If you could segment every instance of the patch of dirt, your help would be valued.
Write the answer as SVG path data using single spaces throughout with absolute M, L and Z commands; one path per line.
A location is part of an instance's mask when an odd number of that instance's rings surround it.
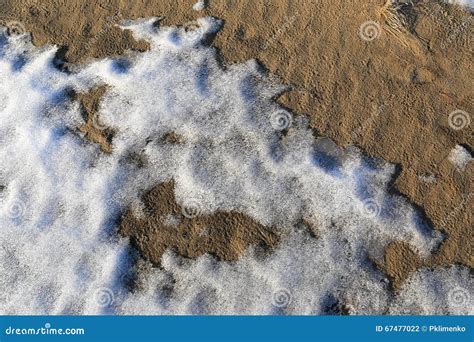
M 398 290 L 403 281 L 422 264 L 416 253 L 414 253 L 406 243 L 391 243 L 386 247 L 384 259 L 385 270 L 389 276 L 391 284 Z
M 185 208 L 176 202 L 174 192 L 174 182 L 170 181 L 156 186 L 143 197 L 144 209 L 141 215 L 136 216 L 131 208 L 123 216 L 119 229 L 121 235 L 130 237 L 132 242 L 146 259 L 157 265 L 161 265 L 161 258 L 166 249 L 170 248 L 176 250 L 180 255 L 191 258 L 195 258 L 207 253 L 214 255 L 218 260 L 235 261 L 249 246 L 257 246 L 257 250 L 264 254 L 277 245 L 280 238 L 272 230 L 260 224 L 251 218 L 239 212 L 228 212 L 218 211 L 212 214 L 201 214 L 198 208 Z
M 457 143 L 473 148 L 474 144 L 473 121 L 474 58 L 472 48 L 473 16 L 459 7 L 443 4 L 434 0 L 402 2 L 397 6 L 385 0 L 300 0 L 210 1 L 207 9 L 198 13 L 191 9 L 194 1 L 150 0 L 131 1 L 119 0 L 85 1 L 69 0 L 4 0 L 0 5 L 0 17 L 21 21 L 28 31 L 32 31 L 35 45 L 50 43 L 66 47 L 64 57 L 68 63 L 82 62 L 90 58 L 118 55 L 129 49 L 141 51 L 147 48 L 147 43 L 134 41 L 129 31 L 120 31 L 114 24 L 125 18 L 129 19 L 152 16 L 164 16 L 163 25 L 182 24 L 204 15 L 211 15 L 224 19 L 225 25 L 214 42 L 224 61 L 231 63 L 256 58 L 293 88 L 278 99 L 281 103 L 296 112 L 307 114 L 315 131 L 332 139 L 342 146 L 353 144 L 359 146 L 368 154 L 399 165 L 402 171 L 392 187 L 423 208 L 435 227 L 446 232 L 447 238 L 438 252 L 427 260 L 419 261 L 417 254 L 407 252 L 407 247 L 401 243 L 390 245 L 383 267 L 398 288 L 415 266 L 459 263 L 474 267 L 472 248 L 474 244 L 473 223 L 473 162 L 461 173 L 446 158 Z M 464 121 L 449 121 L 450 113 L 463 110 Z
M 93 142 L 98 144 L 105 153 L 111 153 L 112 149 L 112 141 L 113 132 L 102 123 L 98 114 L 99 111 L 100 101 L 107 88 L 105 85 L 92 90 L 87 93 L 83 93 L 75 94 L 73 100 L 77 100 L 80 104 L 82 113 L 85 123 L 78 128 L 80 132 L 84 133 L 86 138 Z
M 161 141 L 168 144 L 184 144 L 185 142 L 184 137 L 180 136 L 180 135 L 173 131 L 172 132 L 168 132 L 162 137 Z

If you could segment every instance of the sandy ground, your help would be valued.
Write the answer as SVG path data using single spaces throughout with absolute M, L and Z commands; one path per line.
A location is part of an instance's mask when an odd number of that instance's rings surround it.
M 153 264 L 159 264 L 162 256 L 166 249 L 173 248 L 182 256 L 194 258 L 209 252 L 221 260 L 237 260 L 240 254 L 250 245 L 262 246 L 261 252 L 267 252 L 268 248 L 278 244 L 278 236 L 269 229 L 244 214 L 236 212 L 217 212 L 211 215 L 201 215 L 192 208 L 183 208 L 175 201 L 173 181 L 158 185 L 144 196 L 143 201 L 147 215 L 142 218 L 135 217 L 131 210 L 125 213 L 120 229 L 121 234 L 131 237 L 134 243 L 147 257 Z
M 301 0 L 209 1 L 207 9 L 197 12 L 192 9 L 193 1 L 152 0 L 126 1 L 30 0 L 26 1 L 4 0 L 0 5 L 0 20 L 18 20 L 31 32 L 36 46 L 48 43 L 61 45 L 60 56 L 68 63 L 84 62 L 89 59 L 120 54 L 129 49 L 144 51 L 147 43 L 134 41 L 130 33 L 114 27 L 120 20 L 159 15 L 164 25 L 187 23 L 202 15 L 212 15 L 224 20 L 224 27 L 214 41 L 225 63 L 241 62 L 254 57 L 293 89 L 278 99 L 282 104 L 300 115 L 308 115 L 316 134 L 330 137 L 341 146 L 355 144 L 371 155 L 399 165 L 399 173 L 392 185 L 392 190 L 403 194 L 424 212 L 435 228 L 445 230 L 447 238 L 438 252 L 423 261 L 403 243 L 393 243 L 386 250 L 384 261 L 379 265 L 389 276 L 396 289 L 413 270 L 422 265 L 443 265 L 458 263 L 473 267 L 473 162 L 463 171 L 459 171 L 448 159 L 449 152 L 459 143 L 472 152 L 474 142 L 472 116 L 474 112 L 473 81 L 474 71 L 472 43 L 473 16 L 461 8 L 430 1 L 414 1 L 415 5 L 396 8 L 386 4 L 384 0 Z M 247 244 L 261 243 L 273 246 L 278 240 L 267 229 L 238 213 L 223 214 L 230 223 L 229 232 L 204 244 L 194 241 L 200 237 L 198 233 L 182 238 L 171 237 L 162 241 L 148 231 L 166 228 L 158 223 L 148 230 L 130 230 L 130 224 L 139 222 L 128 213 L 122 224 L 122 233 L 135 237 L 137 247 L 149 258 L 157 262 L 164 246 L 174 246 L 185 255 L 193 257 L 210 251 L 225 259 L 234 260 Z M 97 130 L 92 125 L 103 89 L 98 89 L 90 94 L 79 94 L 87 123 L 80 129 L 107 152 L 111 146 L 111 132 Z M 158 185 L 152 192 L 163 192 L 162 196 L 169 196 L 171 208 L 174 197 L 169 185 Z M 464 120 L 454 122 L 449 120 L 449 114 L 462 110 Z M 200 221 L 222 219 L 217 213 L 215 217 L 193 218 L 192 226 L 198 226 Z M 249 224 L 248 232 L 238 227 L 240 220 Z M 143 228 L 157 218 L 151 214 Z

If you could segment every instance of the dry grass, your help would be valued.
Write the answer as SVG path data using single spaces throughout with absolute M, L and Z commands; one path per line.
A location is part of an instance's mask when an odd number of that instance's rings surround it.
M 416 54 L 420 52 L 420 48 L 422 49 L 427 46 L 427 42 L 415 33 L 413 27 L 416 20 L 415 9 L 416 5 L 413 0 L 401 2 L 394 0 L 387 0 L 384 5 L 379 9 L 378 13 L 383 30 L 388 34 L 392 35 L 399 42 L 410 49 Z
M 401 5 L 392 0 L 387 0 L 383 7 L 380 9 L 379 14 L 382 20 L 385 25 L 385 30 L 389 33 L 396 35 L 409 33 L 406 28 L 408 25 L 406 18 L 401 11 Z

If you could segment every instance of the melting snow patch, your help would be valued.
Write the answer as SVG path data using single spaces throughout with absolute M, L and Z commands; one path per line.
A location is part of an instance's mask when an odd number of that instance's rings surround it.
M 200 0 L 193 5 L 193 9 L 196 11 L 201 11 L 206 8 L 206 4 L 205 0 Z
M 368 263 L 368 257 L 381 258 L 386 243 L 402 239 L 426 257 L 442 239 L 403 198 L 390 194 L 387 187 L 394 172 L 393 165 L 365 158 L 356 148 L 341 149 L 328 139 L 315 139 L 306 119 L 283 110 L 272 99 L 286 88 L 262 70 L 256 61 L 222 67 L 216 60 L 216 50 L 205 45 L 206 37 L 218 31 L 221 22 L 212 18 L 202 18 L 192 25 L 156 29 L 155 18 L 125 23 L 137 39 L 148 39 L 151 50 L 125 59 L 103 59 L 82 67 L 71 74 L 61 73 L 53 67 L 54 48 L 35 49 L 26 37 L 12 38 L 0 33 L 0 155 L 0 273 L 0 313 L 58 313 L 317 313 L 332 312 L 343 303 L 349 303 L 352 313 L 383 313 L 388 307 L 388 289 L 384 277 Z M 189 262 L 169 252 L 163 257 L 163 267 L 141 275 L 142 289 L 132 294 L 127 289 L 126 280 L 133 262 L 128 241 L 115 236 L 117 218 L 127 206 L 140 207 L 139 192 L 168 179 L 175 179 L 177 200 L 182 203 L 199 203 L 201 213 L 219 210 L 239 210 L 267 225 L 277 227 L 282 236 L 281 245 L 265 259 L 250 249 L 235 263 L 218 262 L 208 255 Z M 68 95 L 71 89 L 84 92 L 98 85 L 109 86 L 100 106 L 100 119 L 115 130 L 112 153 L 107 155 L 77 134 L 77 128 L 83 121 L 78 105 Z M 320 236 L 317 240 L 294 228 L 302 217 L 318 229 Z M 183 138 L 183 144 L 165 144 L 162 138 L 172 131 Z M 141 168 L 128 161 L 131 153 L 142 155 L 148 162 Z
M 472 158 L 470 153 L 467 149 L 460 145 L 456 145 L 456 147 L 451 151 L 449 155 L 449 159 L 454 166 L 458 169 L 462 171 L 464 171 L 466 168 L 469 162 L 471 162 L 473 158 Z

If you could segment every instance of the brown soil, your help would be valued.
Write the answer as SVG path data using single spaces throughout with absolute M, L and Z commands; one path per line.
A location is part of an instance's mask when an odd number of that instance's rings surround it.
M 85 123 L 79 127 L 79 131 L 86 135 L 84 136 L 91 141 L 98 144 L 104 152 L 111 153 L 112 149 L 111 138 L 113 133 L 111 131 L 101 124 L 100 119 L 97 113 L 99 110 L 100 102 L 103 95 L 107 89 L 104 85 L 100 87 L 96 88 L 87 93 L 75 94 L 74 99 L 79 101 Z
M 65 58 L 68 62 L 80 62 L 89 58 L 121 54 L 127 49 L 144 50 L 147 43 L 134 41 L 129 33 L 112 26 L 121 19 L 148 16 L 164 16 L 164 24 L 182 24 L 203 15 L 212 15 L 223 19 L 226 23 L 214 42 L 226 63 L 239 62 L 256 57 L 273 73 L 279 75 L 284 83 L 293 85 L 293 90 L 281 96 L 280 103 L 297 112 L 309 115 L 312 127 L 322 135 L 330 137 L 340 145 L 356 144 L 370 155 L 398 164 L 401 171 L 392 189 L 405 195 L 424 210 L 436 228 L 445 230 L 447 239 L 439 251 L 427 260 L 419 261 L 416 253 L 408 252 L 405 244 L 392 244 L 387 250 L 384 268 L 397 288 L 415 266 L 460 263 L 474 267 L 472 248 L 474 242 L 472 208 L 473 162 L 462 172 L 458 172 L 446 158 L 450 151 L 457 143 L 472 148 L 474 144 L 473 123 L 457 131 L 448 125 L 448 115 L 455 110 L 464 110 L 471 119 L 474 112 L 473 87 L 472 15 L 460 8 L 429 1 L 412 1 L 416 4 L 395 9 L 383 0 L 299 0 L 211 1 L 206 11 L 197 12 L 190 9 L 194 1 L 151 0 L 134 1 L 114 0 L 106 1 L 4 0 L 0 6 L 0 17 L 21 20 L 28 31 L 32 31 L 34 44 L 52 43 L 68 47 Z M 381 27 L 380 36 L 370 41 L 363 40 L 359 34 L 360 25 L 368 21 L 377 21 Z M 435 182 L 426 180 L 434 177 Z
M 386 247 L 384 259 L 385 270 L 389 276 L 391 285 L 398 288 L 407 277 L 414 271 L 422 265 L 422 263 L 417 256 L 406 243 L 391 243 Z
M 124 214 L 119 230 L 120 235 L 131 237 L 132 242 L 142 254 L 155 265 L 160 265 L 163 253 L 169 248 L 176 250 L 179 254 L 186 257 L 195 258 L 207 253 L 211 254 L 221 260 L 234 261 L 250 246 L 258 246 L 260 251 L 264 252 L 270 247 L 276 246 L 279 240 L 277 235 L 251 218 L 241 213 L 235 212 L 225 212 L 219 211 L 212 214 L 201 214 L 198 208 L 184 208 L 176 202 L 174 194 L 174 182 L 166 182 L 158 185 L 143 197 L 143 201 L 145 208 L 142 217 L 137 217 L 131 209 Z

